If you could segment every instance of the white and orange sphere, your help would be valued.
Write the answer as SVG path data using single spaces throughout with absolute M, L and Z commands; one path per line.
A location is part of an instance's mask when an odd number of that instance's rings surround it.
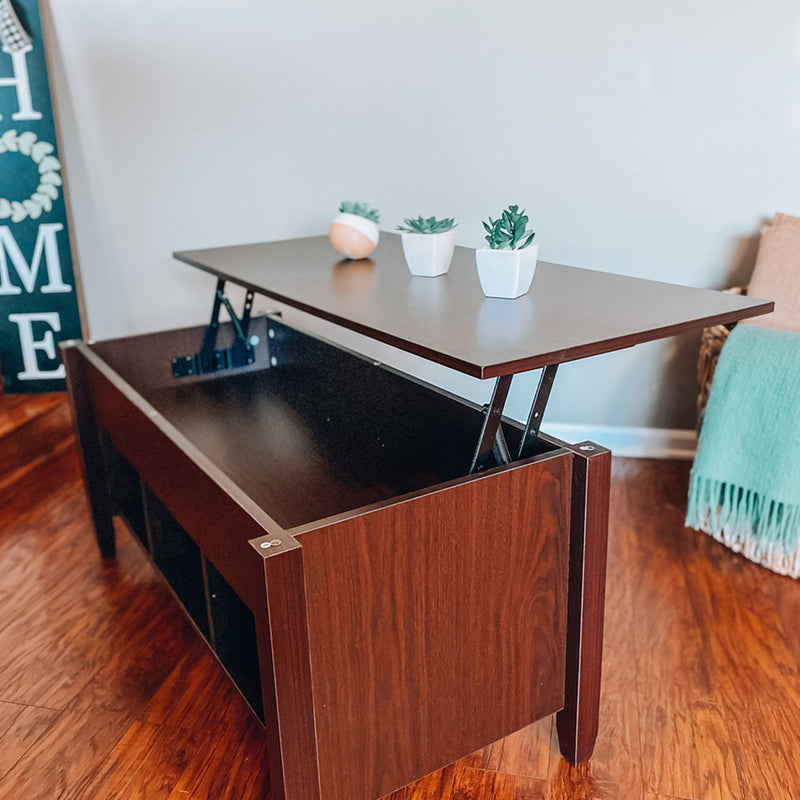
M 375 222 L 359 215 L 342 212 L 335 217 L 329 229 L 329 240 L 334 249 L 345 257 L 351 259 L 360 259 L 365 258 L 372 254 L 377 246 L 379 239 L 379 229 Z

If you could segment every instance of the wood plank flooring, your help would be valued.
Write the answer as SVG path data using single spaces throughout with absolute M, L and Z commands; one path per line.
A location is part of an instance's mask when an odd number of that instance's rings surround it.
M 24 399 L 0 397 L 0 800 L 235 800 L 270 799 L 263 731 L 123 526 L 118 529 L 118 559 L 104 562 L 96 551 L 63 396 Z M 600 733 L 593 760 L 575 769 L 558 756 L 553 720 L 547 718 L 391 795 L 391 800 L 777 800 L 800 797 L 800 582 L 766 572 L 708 538 L 682 528 L 689 464 L 618 459 L 614 462 Z

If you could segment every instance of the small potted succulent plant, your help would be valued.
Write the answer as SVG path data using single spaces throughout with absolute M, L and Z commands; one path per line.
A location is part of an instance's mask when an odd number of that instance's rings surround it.
M 520 211 L 518 205 L 510 205 L 495 221 L 491 217 L 482 223 L 487 233 L 485 238 L 489 246 L 475 250 L 479 278 L 485 296 L 513 299 L 525 294 L 528 290 L 532 281 L 538 256 L 538 245 L 531 244 L 536 233 L 527 229 L 528 219 L 524 211 Z
M 368 257 L 376 249 L 379 239 L 379 230 L 377 226 L 379 219 L 379 212 L 365 203 L 349 201 L 343 201 L 339 208 L 339 213 L 334 219 L 329 230 L 329 240 L 335 250 L 349 259 L 360 259 Z
M 433 277 L 441 275 L 448 271 L 454 250 L 457 223 L 451 218 L 438 220 L 434 217 L 424 218 L 420 216 L 415 219 L 404 219 L 404 225 L 397 226 L 397 230 L 401 231 L 403 249 L 410 272 L 413 276 Z

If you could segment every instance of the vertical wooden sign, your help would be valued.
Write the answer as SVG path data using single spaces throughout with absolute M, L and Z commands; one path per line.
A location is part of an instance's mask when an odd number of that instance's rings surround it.
M 64 367 L 60 364 L 56 343 L 63 339 L 81 337 L 76 280 L 71 254 L 60 162 L 44 48 L 38 0 L 0 0 L 0 358 L 4 393 L 63 390 Z

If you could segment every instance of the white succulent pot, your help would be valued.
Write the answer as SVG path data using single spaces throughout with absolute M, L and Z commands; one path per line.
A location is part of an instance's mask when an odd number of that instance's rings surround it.
M 347 213 L 340 213 L 334 218 L 329 230 L 329 239 L 333 248 L 347 258 L 352 259 L 360 259 L 368 257 L 375 249 L 379 240 L 379 230 L 377 224 L 371 220 L 355 214 Z
M 488 297 L 512 299 L 522 296 L 529 290 L 534 274 L 538 256 L 538 245 L 532 245 L 520 250 L 495 250 L 487 248 L 476 249 L 476 260 L 479 279 L 484 293 Z
M 408 267 L 412 275 L 426 277 L 435 277 L 446 273 L 449 269 L 455 246 L 456 229 L 434 234 L 402 233 L 402 244 Z

